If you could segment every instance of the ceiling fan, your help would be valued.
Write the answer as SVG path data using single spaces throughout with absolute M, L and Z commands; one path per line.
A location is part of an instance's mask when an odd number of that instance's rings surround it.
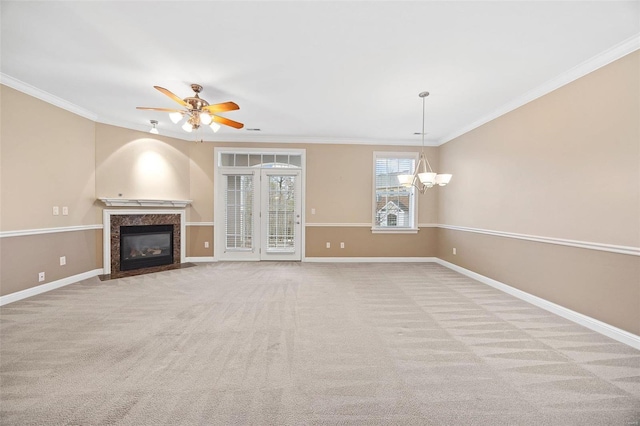
M 204 89 L 198 84 L 191 84 L 191 88 L 195 92 L 194 96 L 188 97 L 182 99 L 170 91 L 160 86 L 153 87 L 181 105 L 183 109 L 158 108 L 150 107 L 138 107 L 136 109 L 168 112 L 170 118 L 173 123 L 178 123 L 185 118 L 187 118 L 182 127 L 185 131 L 190 132 L 195 129 L 197 129 L 202 125 L 209 125 L 215 133 L 221 128 L 220 124 L 239 129 L 244 128 L 243 124 L 215 114 L 216 113 L 238 110 L 239 106 L 233 102 L 227 102 L 210 105 L 207 101 L 199 97 L 199 93 Z

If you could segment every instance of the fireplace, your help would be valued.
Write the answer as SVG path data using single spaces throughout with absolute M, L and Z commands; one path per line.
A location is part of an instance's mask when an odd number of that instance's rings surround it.
M 104 209 L 103 216 L 105 226 L 104 233 L 104 273 L 112 278 L 117 278 L 151 272 L 156 272 L 169 269 L 175 269 L 185 262 L 185 244 L 184 237 L 185 231 L 184 210 L 154 209 Z
M 169 265 L 173 263 L 173 237 L 174 225 L 144 225 L 140 226 L 120 226 L 120 271 L 126 271 L 156 266 Z

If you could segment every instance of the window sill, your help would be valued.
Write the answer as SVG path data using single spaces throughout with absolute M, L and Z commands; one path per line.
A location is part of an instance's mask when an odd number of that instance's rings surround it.
M 419 229 L 417 228 L 380 228 L 372 227 L 371 229 L 372 233 L 377 234 L 375 233 L 382 234 L 414 234 L 418 233 Z

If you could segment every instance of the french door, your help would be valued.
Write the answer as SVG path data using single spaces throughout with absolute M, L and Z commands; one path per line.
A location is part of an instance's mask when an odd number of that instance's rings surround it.
M 301 234 L 302 230 L 301 209 L 301 169 L 290 170 L 279 168 L 235 168 L 222 170 L 219 175 L 220 182 L 225 200 L 218 199 L 218 203 L 222 201 L 224 209 L 218 209 L 216 217 L 222 219 L 222 224 L 216 219 L 217 240 L 216 249 L 217 257 L 221 260 L 286 260 L 297 261 L 301 260 Z

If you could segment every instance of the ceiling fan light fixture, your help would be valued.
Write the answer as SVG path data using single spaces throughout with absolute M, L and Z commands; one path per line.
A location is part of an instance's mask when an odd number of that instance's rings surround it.
M 200 119 L 201 123 L 205 125 L 209 125 L 212 121 L 212 119 L 211 115 L 205 112 L 201 113 L 200 114 Z
M 183 119 L 183 113 L 179 112 L 171 112 L 173 113 L 169 113 L 170 120 L 175 124 L 176 124 Z
M 160 86 L 153 87 L 182 106 L 182 110 L 166 108 L 144 107 L 138 107 L 136 109 L 168 112 L 171 121 L 175 124 L 179 124 L 182 120 L 186 118 L 185 122 L 181 126 L 184 131 L 189 132 L 199 129 L 201 125 L 210 125 L 212 130 L 216 133 L 221 128 L 220 124 L 239 129 L 243 128 L 245 124 L 217 115 L 217 113 L 238 110 L 239 106 L 234 102 L 230 101 L 216 104 L 209 104 L 206 100 L 199 97 L 199 94 L 202 90 L 202 86 L 192 83 L 191 88 L 195 93 L 193 96 L 182 99 L 170 91 Z

